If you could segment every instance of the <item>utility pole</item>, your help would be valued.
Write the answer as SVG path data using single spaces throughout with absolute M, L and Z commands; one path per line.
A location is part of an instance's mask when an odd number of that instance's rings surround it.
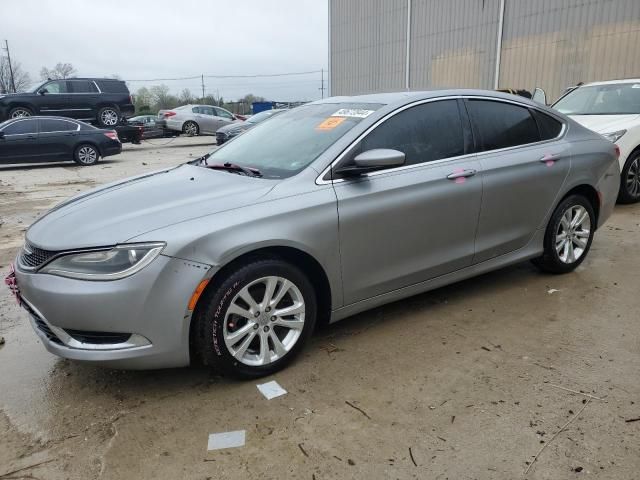
M 14 94 L 15 92 L 16 94 L 16 89 L 14 80 L 14 76 L 10 57 L 10 53 L 7 40 L 5 40 L 5 45 L 4 49 L 7 53 L 8 64 L 10 73 L 11 81 L 11 86 Z
M 204 77 L 203 73 L 201 77 L 202 95 L 202 100 L 204 103 L 205 93 Z
M 321 87 L 318 89 L 321 90 L 321 97 L 323 100 L 324 96 L 324 92 L 325 88 L 324 83 L 324 69 L 321 69 Z

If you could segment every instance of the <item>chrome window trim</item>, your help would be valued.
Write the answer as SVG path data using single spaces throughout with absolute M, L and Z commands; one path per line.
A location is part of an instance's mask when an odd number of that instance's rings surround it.
M 10 134 L 6 134 L 5 132 L 5 138 L 8 137 L 16 136 L 29 135 L 35 135 L 39 134 L 39 125 L 37 121 L 37 119 L 26 117 L 27 118 L 23 118 L 17 119 L 4 127 L 3 131 L 9 126 L 14 125 L 20 122 L 30 120 L 36 120 L 36 125 L 37 127 L 36 132 L 28 133 Z
M 50 131 L 41 131 L 41 128 L 38 129 L 40 134 L 41 133 L 47 134 L 54 133 L 64 133 L 76 131 L 76 132 L 81 130 L 81 125 L 78 123 L 71 120 L 56 118 L 49 119 L 45 118 L 46 119 L 38 119 L 41 120 L 54 120 L 69 123 L 76 126 L 75 130 Z
M 423 99 L 405 105 L 387 114 L 372 125 L 352 142 L 322 171 L 315 181 L 315 185 L 323 185 L 341 183 L 347 181 L 359 180 L 366 178 L 383 174 L 411 169 L 428 165 L 433 165 L 460 160 L 465 158 L 476 157 L 490 153 L 499 153 L 520 148 L 540 145 L 556 141 L 564 137 L 568 128 L 566 122 L 562 119 L 538 108 L 516 100 L 477 95 L 456 95 L 452 96 L 446 96 Z M 456 100 L 458 99 L 471 99 L 493 101 L 512 104 L 529 109 L 534 109 L 543 114 L 550 116 L 561 123 L 562 127 L 560 133 L 554 138 L 526 144 L 479 152 L 474 152 L 469 154 L 410 165 L 380 170 L 364 174 L 355 179 L 324 179 L 334 166 L 340 162 L 356 145 L 382 123 L 397 114 L 412 107 L 436 101 L 449 100 Z

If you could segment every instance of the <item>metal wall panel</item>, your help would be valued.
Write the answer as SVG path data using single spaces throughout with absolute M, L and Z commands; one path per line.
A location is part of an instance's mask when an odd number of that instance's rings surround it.
M 506 0 L 500 80 L 500 87 L 533 89 L 536 85 L 545 89 L 550 99 L 556 99 L 566 87 L 582 82 L 640 76 L 640 0 Z
M 493 84 L 499 10 L 499 0 L 412 0 L 410 75 L 410 88 L 414 90 L 435 87 L 460 87 L 491 88 Z
M 400 90 L 404 88 L 406 47 L 407 0 L 355 0 L 341 1 L 329 0 L 332 2 L 330 10 L 331 95 L 346 95 L 350 94 Z
M 499 83 L 501 88 L 519 88 L 532 89 L 539 85 L 547 91 L 549 100 L 557 98 L 566 87 L 576 83 L 619 78 L 640 77 L 640 0 L 505 0 L 505 12 Z M 435 87 L 460 87 L 493 88 L 500 0 L 411 0 L 411 37 L 409 86 L 413 90 Z M 331 95 L 362 93 L 405 89 L 407 0 L 330 0 Z

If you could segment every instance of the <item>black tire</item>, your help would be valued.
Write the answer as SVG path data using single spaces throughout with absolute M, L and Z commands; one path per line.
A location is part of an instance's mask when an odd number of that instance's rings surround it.
M 591 247 L 596 226 L 596 219 L 593 208 L 588 199 L 581 195 L 571 195 L 560 202 L 551 217 L 546 230 L 544 240 L 544 252 L 542 256 L 531 261 L 541 270 L 549 273 L 560 274 L 571 272 L 575 269 L 584 261 Z M 557 236 L 560 231 L 562 221 L 566 213 L 573 219 L 572 213 L 578 211 L 580 206 L 588 214 L 589 224 L 589 230 L 586 245 L 581 248 L 576 248 L 580 256 L 571 262 L 571 257 L 565 253 L 568 246 L 563 249 L 564 260 L 556 247 Z M 578 241 L 584 241 L 585 229 L 576 227 L 576 231 L 572 231 L 573 237 L 569 238 L 564 242 L 571 242 L 571 251 L 574 255 L 578 255 L 575 249 Z M 562 230 L 564 231 L 564 224 Z
M 199 134 L 199 126 L 196 122 L 192 121 L 188 121 L 183 124 L 182 132 L 188 136 L 190 137 L 193 136 L 198 136 Z
M 33 112 L 30 108 L 26 107 L 18 106 L 20 107 L 15 107 L 10 110 L 9 113 L 9 118 L 13 118 L 28 117 L 33 115 Z
M 95 165 L 99 161 L 100 155 L 99 151 L 94 145 L 90 144 L 80 144 L 74 152 L 74 161 L 78 164 L 84 166 L 88 166 Z
M 221 373 L 238 378 L 256 378 L 271 374 L 283 368 L 290 363 L 301 350 L 314 330 L 317 316 L 317 304 L 315 290 L 306 275 L 295 266 L 276 258 L 258 259 L 242 265 L 209 286 L 199 301 L 193 316 L 192 337 L 192 347 L 196 355 L 204 364 L 212 367 Z M 225 341 L 224 335 L 225 329 L 234 328 L 231 333 L 247 327 L 249 333 L 238 338 L 234 348 L 247 341 L 249 346 L 245 351 L 251 356 L 260 346 L 261 337 L 273 335 L 283 336 L 282 340 L 286 342 L 286 332 L 291 332 L 294 337 L 299 330 L 289 330 L 270 322 L 276 317 L 268 317 L 276 310 L 275 306 L 286 307 L 288 302 L 295 300 L 287 293 L 277 304 L 273 305 L 273 311 L 267 314 L 268 308 L 257 317 L 246 319 L 227 312 L 241 290 L 259 280 L 269 276 L 283 278 L 293 283 L 304 300 L 304 322 L 301 330 L 288 351 L 279 358 L 264 365 L 246 365 L 244 353 L 241 361 L 232 355 Z M 265 340 L 269 356 L 276 355 L 276 350 L 272 340 Z M 256 299 L 264 298 L 264 290 L 253 291 L 252 298 Z M 257 283 L 252 288 L 259 288 L 264 285 Z M 278 292 L 282 284 L 279 283 L 274 292 Z
M 114 106 L 106 106 L 99 109 L 97 116 L 97 121 L 100 126 L 104 128 L 115 128 L 120 122 L 122 118 L 120 112 L 118 108 Z
M 623 204 L 628 204 L 640 201 L 640 150 L 631 154 L 627 160 L 621 172 L 621 182 L 617 202 Z

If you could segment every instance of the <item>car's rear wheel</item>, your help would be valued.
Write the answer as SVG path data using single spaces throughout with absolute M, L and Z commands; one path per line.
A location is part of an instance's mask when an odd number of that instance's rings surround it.
M 203 362 L 226 374 L 243 378 L 254 378 L 270 374 L 283 368 L 298 354 L 313 331 L 317 315 L 316 294 L 310 281 L 297 267 L 279 259 L 264 259 L 250 262 L 238 268 L 210 287 L 202 297 L 194 314 L 193 342 L 196 353 Z
M 571 195 L 562 201 L 555 210 L 548 224 L 544 240 L 544 254 L 532 262 L 542 270 L 551 273 L 567 273 L 578 267 L 584 260 L 591 246 L 596 225 L 594 210 L 588 199 L 581 195 Z
M 640 201 L 640 151 L 631 154 L 624 166 L 621 173 L 621 183 L 617 202 L 626 204 Z
M 188 136 L 197 136 L 199 133 L 199 127 L 197 123 L 192 121 L 188 121 L 184 123 L 183 128 L 183 133 L 184 133 Z
M 75 162 L 81 165 L 86 166 L 95 165 L 98 161 L 100 156 L 98 151 L 96 147 L 92 145 L 88 144 L 82 144 L 76 148 L 74 154 L 74 158 Z
M 115 107 L 111 106 L 103 107 L 98 111 L 97 119 L 100 126 L 109 128 L 114 127 L 119 124 L 121 118 L 119 110 Z
M 33 113 L 29 108 L 25 107 L 16 107 L 12 109 L 11 109 L 9 113 L 9 118 L 14 118 L 29 117 L 33 115 Z

